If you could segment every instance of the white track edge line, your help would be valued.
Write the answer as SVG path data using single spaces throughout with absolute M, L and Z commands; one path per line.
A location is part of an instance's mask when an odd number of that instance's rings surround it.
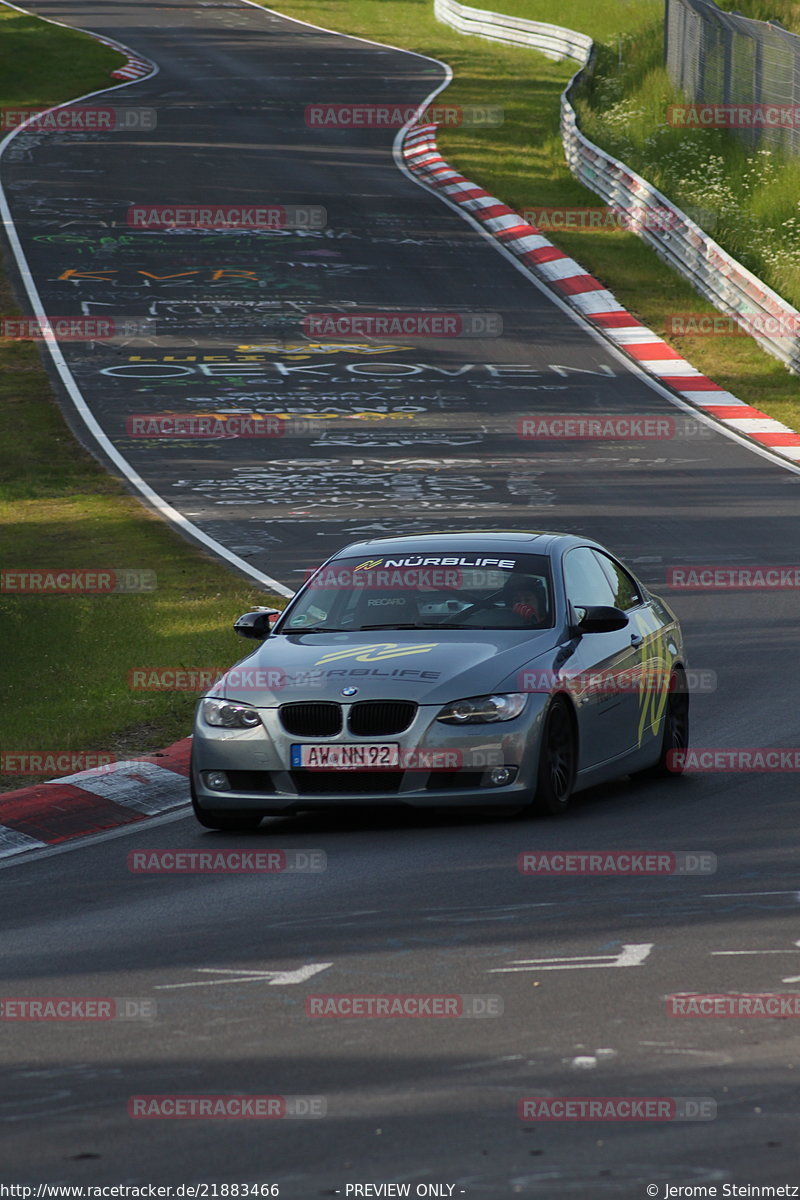
M 126 479 L 158 513 L 163 519 L 266 588 L 287 598 L 293 596 L 294 592 L 267 574 L 258 570 L 202 530 L 171 505 L 140 476 L 116 448 L 101 427 L 91 411 L 61 352 L 46 314 L 12 218 L 5 192 L 0 179 L 0 217 L 6 229 L 11 249 L 34 315 L 41 324 L 45 343 L 64 387 L 78 415 L 101 449 Z M 45 112 L 52 112 L 105 93 L 136 85 L 156 75 L 159 69 L 156 63 L 149 75 L 94 91 L 50 107 Z M 79 32 L 100 40 L 104 35 L 39 16 L 5 0 L 0 0 L 3 4 L 21 13 Z M 15 137 L 37 118 L 29 118 L 0 142 L 0 160 Z M 116 42 L 126 54 L 134 55 L 130 48 Z

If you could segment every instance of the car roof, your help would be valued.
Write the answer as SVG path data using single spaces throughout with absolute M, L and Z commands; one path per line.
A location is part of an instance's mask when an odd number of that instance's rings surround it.
M 332 557 L 336 559 L 356 555 L 379 555 L 401 554 L 420 555 L 428 553 L 470 553 L 507 552 L 549 554 L 559 547 L 562 551 L 574 545 L 599 545 L 590 539 L 581 538 L 575 535 L 545 531 L 522 531 L 450 532 L 444 531 L 437 534 L 429 533 L 417 535 L 382 537 L 351 543 L 339 550 Z

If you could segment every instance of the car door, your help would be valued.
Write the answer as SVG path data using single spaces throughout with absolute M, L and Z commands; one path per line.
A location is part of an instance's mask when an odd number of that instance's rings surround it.
M 641 747 L 649 739 L 660 739 L 668 696 L 669 682 L 673 656 L 669 649 L 662 619 L 650 600 L 629 572 L 611 555 L 599 550 L 593 550 L 608 578 L 616 597 L 615 606 L 626 612 L 630 621 L 631 644 L 634 650 L 631 679 L 627 683 L 636 702 L 636 710 L 633 716 L 634 724 L 629 733 L 629 749 Z
M 568 672 L 579 721 L 580 748 L 579 769 L 584 770 L 622 755 L 635 745 L 639 719 L 639 690 L 631 685 L 631 675 L 638 673 L 643 635 L 636 620 L 632 620 L 623 629 L 611 632 L 583 634 L 569 662 Z M 632 619 L 643 599 L 632 578 L 626 574 L 629 585 L 612 570 L 612 561 L 591 547 L 575 547 L 564 556 L 565 595 L 576 611 L 597 605 L 623 607 Z

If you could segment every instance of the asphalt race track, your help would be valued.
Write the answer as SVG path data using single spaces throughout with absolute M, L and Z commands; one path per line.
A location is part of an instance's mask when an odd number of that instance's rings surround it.
M 798 1040 L 791 1019 L 679 1019 L 666 1011 L 670 993 L 797 993 L 800 980 L 795 774 L 730 772 L 650 784 L 631 780 L 582 795 L 562 822 L 389 815 L 271 819 L 249 838 L 207 833 L 183 815 L 8 863 L 0 873 L 3 997 L 128 997 L 152 1020 L 2 1023 L 1 1182 L 279 1184 L 281 1197 L 345 1196 L 349 1184 L 440 1185 L 442 1196 L 641 1197 L 681 1185 L 797 1185 Z M 312 29 L 239 3 L 49 2 L 31 10 L 117 39 L 159 64 L 159 74 L 97 101 L 156 109 L 155 130 L 18 137 L 3 157 L 0 175 L 33 278 L 49 314 L 148 319 L 155 332 L 110 343 L 62 342 L 63 356 L 104 433 L 146 483 L 201 530 L 286 590 L 342 543 L 374 533 L 505 527 L 581 531 L 606 543 L 678 609 L 695 668 L 714 674 L 716 690 L 692 698 L 695 747 L 796 747 L 800 601 L 795 590 L 668 592 L 670 565 L 789 566 L 800 562 L 798 473 L 688 415 L 559 309 L 465 221 L 396 168 L 390 130 L 312 129 L 303 114 L 312 103 L 421 102 L 444 76 L 432 61 Z M 310 313 L 354 308 L 501 314 L 502 337 L 308 343 L 302 321 Z M 274 203 L 325 211 L 325 228 L 251 233 L 152 231 L 127 224 L 131 205 Z M 242 847 L 325 851 L 327 870 L 293 875 L 148 875 L 128 869 L 130 851 Z M 517 872 L 520 851 L 710 852 L 719 865 L 712 875 L 536 878 Z M 132 1095 L 237 1094 L 324 1098 L 325 1117 L 275 1120 L 134 1120 L 127 1113 Z M 312 1019 L 304 1009 L 309 994 L 497 995 L 504 1013 L 480 1019 Z M 522 1097 L 680 1097 L 717 1106 L 714 1120 L 520 1121 L 516 1105 Z M 675 437 L 641 442 L 530 442 L 517 436 L 519 419 L 546 413 L 645 415 L 675 419 Z M 285 436 L 204 441 L 133 437 L 130 418 L 168 412 L 281 416 Z

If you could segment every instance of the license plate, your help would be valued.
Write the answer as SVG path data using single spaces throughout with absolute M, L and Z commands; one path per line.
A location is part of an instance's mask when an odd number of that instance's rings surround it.
M 372 769 L 393 768 L 399 766 L 399 744 L 385 743 L 353 744 L 292 744 L 291 749 L 291 768 L 320 769 Z

